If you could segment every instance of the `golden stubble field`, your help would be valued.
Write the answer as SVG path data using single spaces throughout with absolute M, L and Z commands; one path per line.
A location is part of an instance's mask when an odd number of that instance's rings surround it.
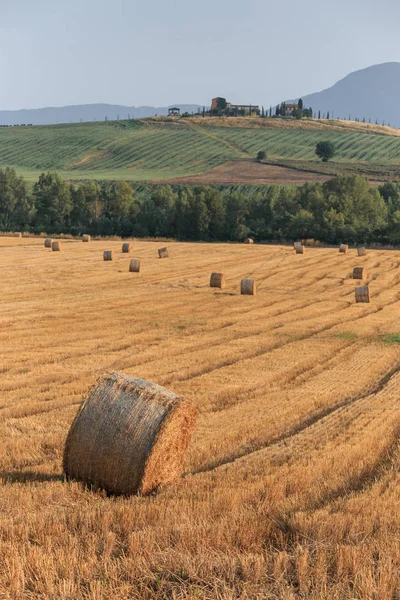
M 134 254 L 121 254 L 121 242 L 97 241 L 88 244 L 63 240 L 63 251 L 53 253 L 43 247 L 43 240 L 0 238 L 1 299 L 0 305 L 0 598 L 103 599 L 238 599 L 389 600 L 400 597 L 400 448 L 398 440 L 400 420 L 400 348 L 388 335 L 400 331 L 400 251 L 373 251 L 359 259 L 354 249 L 341 256 L 336 249 L 307 249 L 305 255 L 295 255 L 290 247 L 169 243 L 170 259 L 158 260 L 156 242 L 134 242 Z M 110 369 L 148 379 L 190 399 L 200 408 L 199 420 L 181 480 L 151 497 L 112 498 L 63 481 L 61 466 L 64 439 L 80 403 L 97 377 Z M 368 267 L 372 304 L 355 304 L 352 268 L 358 265 Z M 254 275 L 258 284 L 258 296 L 239 296 L 240 278 Z M 224 291 L 208 288 L 210 272 L 225 271 L 229 283 Z M 131 257 L 142 258 L 142 274 L 127 272 Z M 103 262 L 103 249 L 114 249 L 115 261 Z

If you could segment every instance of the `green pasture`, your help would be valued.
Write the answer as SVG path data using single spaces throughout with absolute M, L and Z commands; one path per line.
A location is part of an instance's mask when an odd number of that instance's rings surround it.
M 114 179 L 144 182 L 197 174 L 235 159 L 254 158 L 259 150 L 267 150 L 268 161 L 296 168 L 324 172 L 358 172 L 378 177 L 396 179 L 400 170 L 400 137 L 374 133 L 335 130 L 315 131 L 303 129 L 272 128 L 259 129 L 193 125 L 189 119 L 176 122 L 154 122 L 131 121 L 99 122 L 45 126 L 0 128 L 0 167 L 11 166 L 28 179 L 33 180 L 43 171 L 57 171 L 72 180 L 85 179 Z M 323 139 L 332 141 L 336 148 L 336 158 L 325 166 L 315 156 L 315 144 Z

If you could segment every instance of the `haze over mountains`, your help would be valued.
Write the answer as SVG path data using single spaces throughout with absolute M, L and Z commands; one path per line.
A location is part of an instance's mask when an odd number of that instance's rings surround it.
M 329 111 L 331 118 L 357 118 L 375 121 L 377 119 L 379 123 L 389 124 L 394 127 L 400 127 L 400 113 L 397 100 L 400 96 L 400 63 L 392 62 L 376 65 L 351 73 L 328 89 L 302 97 L 306 107 L 311 106 L 314 112 L 321 111 L 321 116 Z
M 30 124 L 37 125 L 80 122 L 97 121 L 112 120 L 134 118 L 143 118 L 158 115 L 168 115 L 168 107 L 152 107 L 144 106 L 140 107 L 104 104 L 89 104 L 87 105 L 79 105 L 60 107 L 50 107 L 38 109 L 26 109 L 14 111 L 0 111 L 0 125 L 11 125 Z M 187 104 L 172 105 L 181 109 L 181 113 L 188 112 L 190 113 L 198 111 L 199 105 Z
M 351 73 L 328 89 L 315 93 L 302 96 L 305 107 L 311 106 L 315 114 L 321 111 L 321 117 L 329 112 L 331 118 L 362 119 L 369 121 L 389 124 L 394 127 L 400 127 L 400 113 L 397 100 L 400 96 L 400 63 L 392 62 L 373 66 Z M 104 121 L 106 117 L 110 120 L 148 117 L 168 114 L 168 107 L 158 107 L 144 106 L 140 107 L 104 104 L 81 105 L 12 111 L 0 111 L 0 125 L 29 124 L 37 125 L 78 122 L 99 121 Z M 196 112 L 200 105 L 190 104 L 176 104 L 182 112 Z M 269 106 L 267 98 L 259 103 Z M 286 101 L 295 102 L 298 98 Z

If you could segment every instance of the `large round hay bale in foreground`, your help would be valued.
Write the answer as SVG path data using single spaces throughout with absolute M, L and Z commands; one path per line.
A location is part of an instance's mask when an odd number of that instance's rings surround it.
M 218 288 L 223 289 L 226 287 L 226 279 L 225 274 L 221 273 L 217 273 L 215 272 L 211 274 L 210 281 L 210 287 Z
M 52 240 L 53 242 L 52 238 L 46 238 L 44 243 L 44 247 L 47 248 L 51 248 L 52 246 Z
M 59 241 L 52 241 L 51 246 L 52 251 L 61 251 L 61 242 Z
M 148 494 L 162 485 L 171 482 L 182 473 L 184 457 L 193 432 L 197 412 L 194 406 L 165 389 L 150 382 L 121 374 L 113 373 L 102 380 L 94 387 L 75 418 L 68 434 L 64 450 L 63 467 L 67 478 L 81 481 L 90 486 L 103 489 L 112 494 Z
M 111 250 L 105 250 L 103 254 L 103 260 L 106 261 L 112 261 L 113 259 L 113 251 Z
M 122 251 L 123 253 L 127 253 L 132 252 L 133 248 L 133 245 L 129 243 L 123 243 L 122 246 Z
M 362 267 L 355 267 L 353 270 L 353 279 L 358 279 L 362 280 L 367 278 L 367 272 L 366 268 Z
M 242 280 L 241 281 L 241 294 L 244 295 L 256 295 L 256 281 L 253 279 L 244 279 Z
M 169 256 L 168 250 L 165 246 L 164 248 L 160 248 L 158 251 L 159 258 L 168 258 Z
M 359 256 L 364 256 L 368 253 L 367 252 L 365 247 L 361 247 L 357 248 L 358 257 Z
M 348 245 L 344 244 L 340 244 L 339 251 L 339 253 L 342 253 L 347 254 L 348 250 Z
M 368 286 L 360 286 L 355 288 L 355 295 L 356 301 L 357 303 L 361 302 L 362 303 L 369 303 L 370 301 L 369 288 Z
M 22 238 L 22 232 L 14 232 L 13 236 L 18 238 Z
M 130 262 L 129 272 L 140 272 L 141 265 L 141 261 L 138 259 L 132 259 Z
M 89 243 L 87 242 L 91 242 L 91 236 L 88 234 L 83 234 L 82 238 L 82 242 Z
M 247 238 L 244 240 L 244 244 L 254 244 L 254 240 L 251 238 Z

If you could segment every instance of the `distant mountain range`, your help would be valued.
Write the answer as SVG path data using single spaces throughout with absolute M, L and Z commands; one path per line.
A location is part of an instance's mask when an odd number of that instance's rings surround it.
M 392 62 L 373 66 L 351 73 L 328 89 L 308 95 L 302 96 L 305 107 L 311 107 L 316 115 L 320 111 L 322 116 L 329 112 L 330 118 L 363 119 L 389 124 L 394 127 L 400 127 L 400 110 L 397 103 L 400 96 L 400 63 Z M 0 111 L 0 125 L 29 124 L 37 125 L 76 122 L 98 121 L 122 119 L 151 117 L 157 115 L 163 116 L 168 114 L 168 107 L 157 107 L 143 106 L 139 107 L 104 104 L 81 105 L 12 111 Z M 198 111 L 199 105 L 189 104 L 177 104 L 181 111 L 190 113 Z M 288 104 L 297 101 L 297 99 L 287 100 Z
M 321 117 L 329 111 L 330 117 L 339 118 L 364 119 L 389 124 L 394 127 L 400 127 L 400 112 L 398 102 L 400 95 L 400 63 L 391 62 L 373 66 L 351 73 L 331 87 L 318 93 L 302 96 L 305 107 L 312 107 L 314 114 L 321 110 Z M 286 101 L 293 102 L 298 99 Z
M 90 104 L 86 105 L 79 105 L 60 107 L 52 107 L 37 109 L 26 109 L 14 111 L 0 111 L 0 125 L 15 125 L 28 124 L 37 125 L 79 122 L 98 121 L 123 119 L 134 118 L 143 118 L 157 115 L 164 116 L 168 114 L 168 107 L 153 107 L 143 106 L 139 107 L 118 105 L 102 104 Z M 188 113 L 197 112 L 199 105 L 187 104 L 172 105 L 180 108 L 181 113 L 188 112 Z

